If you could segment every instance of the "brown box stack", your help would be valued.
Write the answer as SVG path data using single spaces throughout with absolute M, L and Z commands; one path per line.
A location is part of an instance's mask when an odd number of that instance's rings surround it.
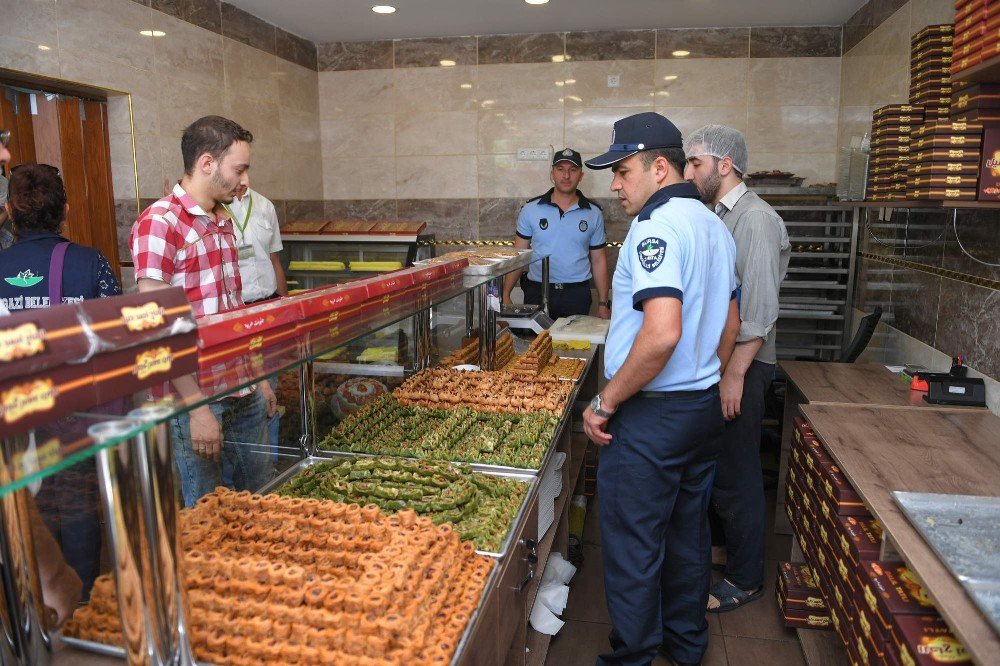
M 777 602 L 786 626 L 794 628 L 807 628 L 832 629 L 832 622 L 825 602 L 808 564 L 800 563 L 779 562 L 776 590 Z
M 951 97 L 951 69 L 953 54 L 953 44 L 954 26 L 950 24 L 929 25 L 911 37 L 911 68 L 909 98 L 911 104 L 925 106 L 925 118 L 947 116 Z
M 904 198 L 906 170 L 909 160 L 911 132 L 923 122 L 924 114 L 922 107 L 911 105 L 889 105 L 876 109 L 873 115 L 873 125 L 867 189 L 867 198 L 876 201 L 886 201 Z
M 976 200 L 979 180 L 979 169 L 983 132 L 983 124 L 963 121 L 932 120 L 926 122 L 913 132 L 911 139 L 911 159 L 907 172 L 907 198 L 917 200 Z
M 823 620 L 808 621 L 810 591 L 819 591 L 830 624 L 842 641 L 852 664 L 867 666 L 905 664 L 915 666 L 931 663 L 934 654 L 957 658 L 956 663 L 968 663 L 965 650 L 938 616 L 921 584 L 902 562 L 880 560 L 882 528 L 866 509 L 860 497 L 803 417 L 793 418 L 786 494 L 786 509 L 807 563 L 803 564 L 779 563 L 777 596 L 787 627 L 817 627 Z M 819 617 L 818 599 L 812 600 L 812 608 Z

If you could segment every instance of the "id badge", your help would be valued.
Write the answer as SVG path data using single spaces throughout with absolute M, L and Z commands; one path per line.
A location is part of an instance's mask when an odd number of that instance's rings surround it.
M 252 245 L 243 245 L 238 247 L 238 256 L 239 260 L 244 260 L 252 258 L 254 255 L 254 250 Z

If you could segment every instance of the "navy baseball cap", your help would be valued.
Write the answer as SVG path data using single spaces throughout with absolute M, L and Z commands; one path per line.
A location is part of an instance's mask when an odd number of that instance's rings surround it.
M 582 157 L 579 152 L 569 148 L 557 152 L 553 155 L 552 166 L 554 166 L 560 162 L 569 162 L 581 168 L 583 167 Z
M 683 148 L 682 135 L 675 125 L 667 118 L 655 112 L 643 112 L 619 120 L 615 122 L 609 151 L 585 162 L 590 169 L 604 169 L 641 151 L 669 147 Z

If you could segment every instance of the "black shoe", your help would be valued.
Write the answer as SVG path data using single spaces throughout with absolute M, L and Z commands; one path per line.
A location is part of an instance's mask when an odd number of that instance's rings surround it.
M 702 662 L 681 662 L 674 659 L 666 650 L 662 645 L 658 650 L 659 655 L 667 659 L 669 663 L 673 666 L 700 666 Z

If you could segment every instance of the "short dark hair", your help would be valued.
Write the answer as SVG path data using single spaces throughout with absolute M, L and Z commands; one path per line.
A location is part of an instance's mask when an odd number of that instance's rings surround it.
M 181 146 L 185 174 L 191 175 L 199 155 L 207 153 L 217 160 L 221 159 L 233 144 L 238 141 L 252 143 L 253 139 L 252 133 L 233 121 L 220 116 L 204 116 L 190 124 L 183 132 Z
M 645 170 L 649 169 L 658 157 L 664 157 L 668 162 L 672 166 L 683 176 L 686 163 L 686 157 L 682 148 L 674 147 L 668 147 L 666 148 L 656 148 L 642 151 L 638 153 Z
M 8 201 L 15 230 L 19 233 L 27 231 L 32 233 L 47 232 L 58 232 L 65 218 L 64 214 L 67 197 L 63 182 L 56 167 L 46 164 L 37 164 L 29 163 L 19 165 L 12 170 L 8 186 Z

